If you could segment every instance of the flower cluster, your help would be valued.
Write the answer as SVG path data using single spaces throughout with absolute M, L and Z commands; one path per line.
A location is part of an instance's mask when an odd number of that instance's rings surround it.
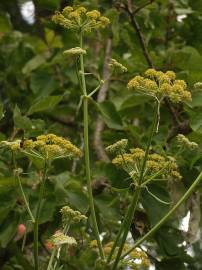
M 105 28 L 110 22 L 108 18 L 104 16 L 101 16 L 100 12 L 96 10 L 88 11 L 83 7 L 74 7 L 68 6 L 63 9 L 61 13 L 60 12 L 56 12 L 52 19 L 54 22 L 68 29 L 72 29 L 80 31 L 80 30 L 85 31 L 91 31 L 92 29 Z
M 121 152 L 125 151 L 125 149 L 128 143 L 128 140 L 126 139 L 122 139 L 113 144 L 108 146 L 107 148 L 106 146 L 106 151 L 110 153 L 123 153 Z
M 172 179 L 177 179 L 175 180 L 181 179 L 181 176 L 178 170 L 178 168 L 175 159 L 171 157 L 165 157 L 161 155 L 154 153 L 150 153 L 152 154 L 149 154 L 147 159 L 144 174 L 144 181 L 145 181 L 153 176 L 157 176 L 153 178 Z M 131 148 L 129 153 L 123 152 L 122 153 L 117 155 L 112 161 L 113 164 L 125 170 L 135 182 L 139 179 L 142 166 L 145 155 L 145 151 L 143 149 L 139 148 L 133 148 L 132 150 Z M 117 149 L 115 146 L 119 145 L 122 140 L 108 147 L 110 150 L 112 147 L 112 150 Z
M 178 134 L 177 137 L 177 139 L 179 146 L 190 150 L 194 150 L 198 148 L 198 144 L 194 142 L 190 141 L 189 140 L 189 139 L 182 134 Z
M 141 265 L 146 268 L 148 268 L 150 265 L 150 261 L 147 255 L 144 251 L 137 248 L 135 249 L 130 253 L 130 257 L 134 260 L 141 260 Z
M 174 103 L 184 102 L 191 101 L 191 94 L 187 89 L 187 85 L 185 81 L 183 80 L 176 80 L 176 74 L 172 71 L 168 71 L 164 73 L 165 72 L 154 70 L 156 69 L 149 69 L 144 73 L 144 77 L 140 76 L 136 76 L 132 79 L 129 82 L 127 86 L 129 90 L 135 90 L 143 94 L 152 96 L 157 98 L 161 101 L 165 97 L 167 97 Z
M 194 88 L 200 90 L 202 89 L 202 82 L 198 82 L 194 84 Z
M 2 144 L 6 146 L 12 150 L 13 151 L 20 151 L 40 158 L 49 160 L 58 158 L 67 157 L 80 157 L 81 155 L 81 151 L 74 145 L 68 140 L 67 140 L 62 137 L 57 136 L 53 134 L 49 134 L 45 135 L 41 135 L 37 137 L 36 136 L 36 140 L 29 139 L 25 140 L 22 142 L 21 140 L 17 140 L 13 142 L 3 141 Z
M 131 268 L 129 269 L 143 269 L 140 267 L 148 268 L 150 265 L 150 261 L 146 253 L 142 250 L 138 248 L 136 248 L 124 259 L 121 262 L 122 266 L 126 266 L 126 267 L 130 266 Z M 109 242 L 104 245 L 103 249 L 106 255 L 109 255 L 114 244 L 114 242 Z M 90 244 L 91 248 L 96 248 L 98 247 L 97 242 L 96 240 L 92 240 Z M 123 251 L 126 252 L 130 249 L 130 245 L 126 244 L 124 244 Z M 113 255 L 113 258 L 117 258 L 116 257 L 119 247 L 117 246 Z
M 76 245 L 77 243 L 75 239 L 76 238 L 70 237 L 66 235 L 62 232 L 60 231 L 56 231 L 54 235 L 50 238 L 50 243 L 52 243 L 54 247 L 55 246 L 59 246 L 65 244 L 71 246 Z
M 75 47 L 64 51 L 63 54 L 68 55 L 73 55 L 77 56 L 82 54 L 86 54 L 86 50 L 83 49 L 79 47 Z
M 76 211 L 72 209 L 68 206 L 64 206 L 60 211 L 62 215 L 62 219 L 63 225 L 65 225 L 69 223 L 80 223 L 78 222 L 83 221 L 87 220 L 87 218 L 84 214 L 83 216 L 79 211 Z
M 122 73 L 127 72 L 127 68 L 116 60 L 117 59 L 111 59 L 109 65 L 112 69 L 113 67 L 115 71 L 116 70 L 122 72 Z

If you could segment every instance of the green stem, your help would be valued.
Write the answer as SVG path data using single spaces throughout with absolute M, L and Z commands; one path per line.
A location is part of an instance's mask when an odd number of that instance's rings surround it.
M 159 109 L 158 105 L 159 107 L 158 101 L 155 109 L 155 111 L 153 121 L 150 134 L 145 153 L 142 166 L 139 179 L 138 184 L 141 185 L 143 179 L 145 167 L 146 167 L 146 162 L 148 157 L 149 151 L 151 144 L 153 136 L 156 130 L 156 126 L 158 122 Z
M 48 266 L 47 270 L 52 270 L 52 264 L 57 250 L 55 247 L 53 251 L 52 251 Z
M 34 217 L 29 206 L 29 203 L 27 199 L 22 186 L 21 179 L 19 175 L 19 173 L 17 167 L 15 156 L 13 153 L 13 161 L 15 172 L 15 176 L 17 179 L 18 184 L 20 189 L 21 194 L 23 198 L 27 211 L 31 219 L 32 223 L 36 222 L 35 221 Z
M 156 106 L 152 125 L 150 134 L 149 139 L 147 143 L 147 146 L 141 170 L 140 175 L 138 182 L 138 186 L 136 186 L 136 190 L 129 208 L 125 216 L 122 224 L 120 228 L 117 236 L 110 253 L 108 258 L 107 261 L 109 263 L 111 259 L 115 249 L 119 241 L 123 231 L 124 231 L 120 246 L 117 254 L 113 268 L 114 270 L 118 264 L 125 241 L 127 237 L 128 232 L 130 228 L 130 225 L 134 216 L 134 215 L 141 192 L 141 186 L 140 188 L 143 179 L 147 158 L 149 153 L 149 149 L 151 144 L 152 138 L 156 129 L 156 125 L 158 117 L 158 106 Z
M 39 268 L 38 251 L 38 233 L 39 221 L 41 206 L 44 193 L 45 187 L 45 183 L 47 175 L 47 163 L 45 159 L 44 169 L 43 176 L 43 177 L 41 185 L 39 194 L 39 198 L 37 207 L 35 219 L 34 226 L 34 258 L 35 270 L 38 270 Z
M 114 263 L 113 266 L 112 270 L 115 270 L 119 262 L 122 252 L 128 233 L 130 229 L 131 223 L 131 216 L 133 219 L 135 211 L 137 207 L 141 191 L 141 187 L 137 185 L 135 193 L 133 197 L 133 199 L 130 205 L 128 213 L 128 219 L 127 219 L 125 224 L 124 229 L 123 237 L 122 237 L 120 246 Z
M 168 219 L 177 209 L 190 195 L 199 183 L 201 181 L 202 177 L 202 172 L 201 172 L 189 188 L 177 203 L 154 227 L 147 233 L 141 238 L 138 240 L 136 242 L 133 247 L 126 252 L 121 258 L 122 259 L 128 255 L 129 254 L 144 241 L 147 239 L 161 227 Z
M 34 217 L 29 206 L 29 203 L 28 202 L 22 186 L 20 177 L 17 171 L 16 175 L 18 183 L 21 193 L 22 196 L 25 203 L 26 208 L 29 215 L 31 219 L 32 223 L 36 222 L 35 221 Z
M 167 165 L 165 166 L 158 171 L 158 172 L 154 174 L 144 182 L 143 182 L 141 186 L 144 187 L 158 176 L 167 168 Z
M 85 162 L 86 172 L 87 184 L 89 200 L 92 222 L 94 233 L 95 234 L 98 245 L 100 255 L 103 260 L 105 259 L 104 250 L 103 252 L 102 244 L 100 239 L 98 227 L 96 217 L 94 204 L 92 191 L 91 180 L 90 164 L 89 153 L 89 146 L 88 125 L 88 99 L 87 94 L 85 77 L 84 66 L 84 59 L 82 53 L 80 56 L 80 61 L 81 79 L 82 89 L 84 97 L 83 100 L 83 110 L 84 130 L 84 152 Z M 83 48 L 83 36 L 81 31 L 80 34 L 80 48 Z

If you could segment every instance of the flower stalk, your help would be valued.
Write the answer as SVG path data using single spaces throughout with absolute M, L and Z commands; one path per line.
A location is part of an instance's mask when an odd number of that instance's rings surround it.
M 102 245 L 100 238 L 99 233 L 96 217 L 94 204 L 92 191 L 91 180 L 90 162 L 89 155 L 89 134 L 88 127 L 89 123 L 88 118 L 88 100 L 89 98 L 87 94 L 85 77 L 84 66 L 84 59 L 83 54 L 80 54 L 80 68 L 81 84 L 83 95 L 83 111 L 84 131 L 84 153 L 86 172 L 87 185 L 89 200 L 89 202 L 91 214 L 93 229 L 98 245 L 100 256 L 104 261 L 105 257 Z M 80 48 L 83 49 L 83 34 L 81 29 L 80 34 Z
M 159 109 L 157 104 L 155 108 L 155 112 L 154 114 L 153 121 L 150 134 L 149 137 L 143 161 L 140 173 L 140 176 L 137 183 L 135 192 L 128 210 L 126 214 L 123 222 L 113 246 L 110 254 L 108 258 L 108 263 L 109 263 L 112 257 L 114 251 L 119 241 L 122 234 L 123 234 L 121 241 L 112 270 L 115 270 L 120 260 L 120 259 L 122 252 L 128 233 L 130 229 L 130 226 L 136 210 L 141 193 L 141 185 L 144 177 L 144 173 L 149 152 L 153 136 L 155 132 L 158 121 L 158 115 Z
M 38 270 L 39 268 L 39 262 L 38 245 L 38 237 L 39 239 L 38 232 L 39 222 L 41 206 L 44 194 L 46 178 L 47 178 L 47 162 L 45 159 L 44 164 L 44 166 L 42 182 L 40 187 L 39 198 L 36 213 L 34 225 L 34 260 L 35 270 Z
M 25 204 L 25 206 L 30 217 L 32 223 L 35 223 L 35 219 L 30 208 L 29 203 L 27 199 L 22 186 L 21 179 L 19 175 L 19 172 L 16 166 L 16 163 L 14 155 L 13 156 L 15 171 L 15 176 L 17 179 L 18 185 L 22 196 Z

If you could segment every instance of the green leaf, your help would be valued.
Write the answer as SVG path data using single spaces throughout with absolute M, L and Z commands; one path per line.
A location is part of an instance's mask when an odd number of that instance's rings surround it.
M 12 179 L 5 178 L 0 180 L 0 191 L 1 189 L 0 196 L 0 214 L 1 224 L 3 221 L 7 216 L 11 210 L 15 207 L 17 198 L 16 193 L 12 192 L 9 190 L 8 189 L 8 185 L 10 190 L 11 186 L 12 184 L 14 184 L 9 182 L 13 182 L 14 179 L 10 180 Z M 7 191 L 5 191 L 5 188 L 7 188 Z
M 17 230 L 17 226 L 19 222 L 19 216 L 16 212 L 13 216 L 13 213 L 10 213 L 9 217 L 6 220 L 1 226 L 0 229 L 0 243 L 1 247 L 5 248 L 7 245 L 12 239 L 15 235 Z
M 12 188 L 16 186 L 16 180 L 12 177 L 8 177 L 4 176 L 3 178 L 1 175 L 0 180 L 0 194 L 4 192 L 6 192 L 4 191 Z
M 202 91 L 195 91 L 197 92 L 193 92 L 192 95 L 192 101 L 187 104 L 192 108 L 198 107 L 202 107 Z
M 145 190 L 144 191 L 142 194 L 142 203 L 148 215 L 150 222 L 151 226 L 155 225 L 167 212 L 169 210 L 169 206 L 165 204 L 163 204 L 158 201 Z M 150 191 L 151 192 L 156 196 L 160 198 L 161 200 L 169 202 L 170 198 L 169 198 L 168 194 L 165 189 L 160 186 L 158 186 L 153 184 L 148 187 Z M 155 212 L 154 210 L 155 208 Z
M 34 94 L 40 96 L 47 96 L 51 94 L 54 90 L 58 88 L 58 82 L 54 79 L 53 75 L 44 70 L 45 71 L 40 71 L 42 70 L 35 72 L 31 77 L 31 82 L 30 86 Z
M 109 222 L 115 221 L 115 222 L 120 219 L 120 214 L 118 210 L 118 201 L 116 197 L 114 198 L 108 194 L 100 194 L 102 195 L 97 195 L 95 199 L 95 203 L 96 205 L 99 209 L 104 219 L 105 219 Z M 107 212 L 106 210 L 107 208 Z
M 187 269 L 184 264 L 184 262 L 179 259 L 181 258 L 168 258 L 164 259 L 160 262 L 156 262 L 156 270 L 168 270 L 172 269 L 183 270 L 187 270 Z
M 13 116 L 15 127 L 20 129 L 27 130 L 31 129 L 32 127 L 32 123 L 30 119 L 26 116 L 22 116 L 21 112 L 18 106 L 16 105 L 14 109 Z
M 0 33 L 6 33 L 11 31 L 12 29 L 12 27 L 9 19 L 9 15 L 7 14 L 1 14 L 0 17 Z
M 193 113 L 191 117 L 190 125 L 191 127 L 195 132 L 202 133 L 202 112 L 195 112 L 197 113 Z
M 149 101 L 147 100 L 151 100 L 151 98 L 141 95 L 133 95 L 135 94 L 128 96 L 123 102 L 120 108 L 120 110 L 129 109 L 127 108 L 132 108 L 134 107 L 145 103 Z
M 103 119 L 109 128 L 120 130 L 123 130 L 123 124 L 121 118 L 116 109 L 116 108 L 112 102 L 108 101 L 104 101 L 104 102 L 98 104 L 97 102 L 96 105 L 100 112 Z
M 86 213 L 88 209 L 89 205 L 88 207 L 88 200 L 86 196 L 82 191 L 83 190 L 67 190 L 67 192 L 69 200 L 69 204 L 76 208 L 78 210 L 82 212 L 82 213 Z
M 48 111 L 52 109 L 61 101 L 63 96 L 61 95 L 57 96 L 52 96 L 44 97 L 34 103 L 30 108 L 27 113 L 27 115 L 31 115 L 31 114 L 44 111 Z
M 38 55 L 37 55 L 27 62 L 23 68 L 22 71 L 23 74 L 27 74 L 36 69 L 46 62 L 47 60 L 50 56 L 50 54 L 46 52 L 47 53 L 45 53 Z

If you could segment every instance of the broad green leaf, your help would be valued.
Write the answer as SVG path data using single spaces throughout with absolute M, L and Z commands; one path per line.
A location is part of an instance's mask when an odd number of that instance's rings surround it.
M 116 197 L 114 198 L 111 196 L 107 194 L 102 194 L 95 197 L 95 203 L 99 210 L 100 210 L 102 217 L 110 222 L 115 221 L 120 219 L 120 214 L 118 210 L 118 201 Z M 107 208 L 107 212 L 106 210 Z
M 202 112 L 198 112 L 193 114 L 192 114 L 190 123 L 191 127 L 195 132 L 202 133 Z
M 38 55 L 37 55 L 27 62 L 23 68 L 22 71 L 23 74 L 27 74 L 31 72 L 39 67 L 47 61 L 47 60 L 50 56 L 50 54 L 46 52 L 47 53 L 45 53 Z
M 48 45 L 53 48 L 62 48 L 63 46 L 63 45 L 62 41 L 61 36 L 57 35 L 56 34 L 53 30 L 46 28 L 45 31 L 45 37 Z
M 38 96 L 47 96 L 51 94 L 54 90 L 58 88 L 58 82 L 54 79 L 53 75 L 44 70 L 42 72 L 41 70 L 36 72 L 31 76 L 31 82 L 30 86 L 34 94 Z
M 0 177 L 0 194 L 6 190 L 10 189 L 16 186 L 16 179 L 15 181 L 14 177 Z
M 15 213 L 14 215 L 12 214 L 10 214 L 8 219 L 2 224 L 1 223 L 0 230 L 0 243 L 1 247 L 5 248 L 10 241 L 12 240 L 15 235 L 17 230 L 17 226 L 19 222 L 19 214 Z
M 127 97 L 122 104 L 120 108 L 120 110 L 122 110 L 137 106 L 149 101 L 150 100 L 152 99 L 145 96 L 139 95 L 131 95 Z
M 31 115 L 35 113 L 44 111 L 48 111 L 52 109 L 61 101 L 63 96 L 61 95 L 59 96 L 52 96 L 44 97 L 37 101 L 31 106 L 27 113 L 27 115 Z
M 172 228 L 164 227 L 162 227 L 156 234 L 156 238 L 159 245 L 163 252 L 168 256 L 179 256 L 182 250 L 182 248 L 178 246 L 183 240 L 183 238 L 180 230 Z
M 89 207 L 87 196 L 83 193 L 81 189 L 79 190 L 71 190 L 67 189 L 68 198 L 69 200 L 69 204 L 73 206 L 75 208 L 83 213 L 86 213 Z
M 158 201 L 151 195 L 145 190 L 144 191 L 142 194 L 142 203 L 148 215 L 150 222 L 151 226 L 155 225 L 167 212 L 169 209 L 169 205 L 168 205 L 161 203 Z M 158 186 L 153 184 L 148 186 L 149 191 L 151 192 L 160 199 L 169 203 L 170 199 L 165 189 L 160 186 Z M 154 210 L 155 208 L 155 212 Z
M 13 116 L 15 127 L 20 129 L 27 130 L 31 129 L 32 127 L 32 123 L 30 119 L 26 116 L 22 116 L 21 112 L 18 106 L 16 105 L 14 109 L 14 114 Z
M 187 104 L 192 108 L 198 107 L 202 107 L 202 91 L 195 91 L 197 92 L 193 92 L 192 95 L 192 101 Z
M 6 178 L 8 179 L 1 179 L 0 182 L 0 216 L 1 224 L 5 218 L 6 218 L 10 211 L 14 208 L 16 204 L 17 196 L 16 192 L 12 192 L 10 191 L 11 185 L 16 191 L 16 187 L 14 187 L 13 180 Z
M 116 108 L 112 102 L 108 101 L 105 101 L 101 103 L 100 104 L 96 103 L 99 110 L 103 119 L 109 128 L 120 130 L 123 130 L 123 126 L 121 118 L 116 109 Z

